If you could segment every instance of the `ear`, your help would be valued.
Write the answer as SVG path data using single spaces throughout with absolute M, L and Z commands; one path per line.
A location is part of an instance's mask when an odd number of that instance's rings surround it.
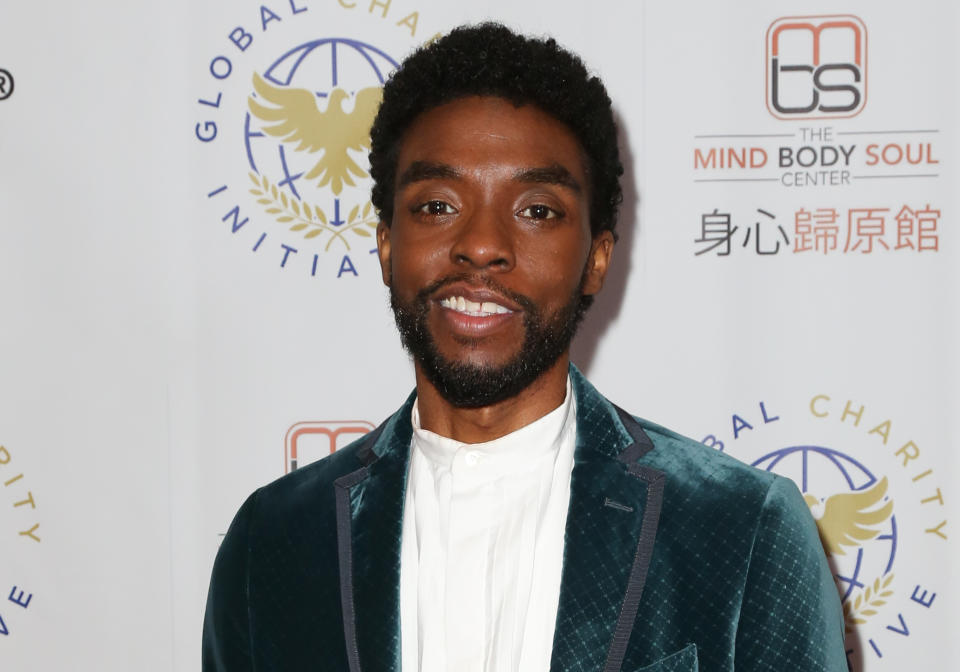
M 583 295 L 594 295 L 601 290 L 608 271 L 614 245 L 614 239 L 611 231 L 603 231 L 593 238 L 585 270 L 585 278 L 583 289 Z
M 381 268 L 382 278 L 383 284 L 389 287 L 391 283 L 391 263 L 390 228 L 382 219 L 378 225 L 376 232 L 377 247 L 377 251 Z

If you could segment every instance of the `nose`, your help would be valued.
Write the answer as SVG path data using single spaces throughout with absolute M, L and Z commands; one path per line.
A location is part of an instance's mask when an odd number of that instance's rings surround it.
M 450 251 L 451 260 L 459 266 L 468 266 L 475 269 L 497 270 L 501 272 L 511 270 L 515 263 L 514 239 L 511 233 L 513 226 L 509 218 L 505 219 L 486 207 L 477 211 L 471 217 L 462 219 L 456 232 L 456 237 Z

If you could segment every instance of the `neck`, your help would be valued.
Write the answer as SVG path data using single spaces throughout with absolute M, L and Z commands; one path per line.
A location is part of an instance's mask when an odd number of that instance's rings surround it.
M 553 365 L 519 394 L 491 405 L 477 408 L 462 408 L 451 405 L 424 375 L 419 365 L 415 364 L 419 417 L 422 428 L 463 443 L 481 443 L 497 439 L 539 419 L 562 404 L 565 397 L 570 352 L 564 352 Z

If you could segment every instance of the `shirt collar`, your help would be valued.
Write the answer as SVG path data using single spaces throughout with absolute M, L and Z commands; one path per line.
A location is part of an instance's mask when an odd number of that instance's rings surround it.
M 504 472 L 536 464 L 547 454 L 555 455 L 564 439 L 571 429 L 575 429 L 575 402 L 570 379 L 568 375 L 564 400 L 558 407 L 533 422 L 506 435 L 488 442 L 469 444 L 451 439 L 422 428 L 419 419 L 418 402 L 414 402 L 411 414 L 413 433 L 413 445 L 435 468 L 450 469 L 456 457 L 465 453 L 469 461 L 481 467 L 483 471 Z

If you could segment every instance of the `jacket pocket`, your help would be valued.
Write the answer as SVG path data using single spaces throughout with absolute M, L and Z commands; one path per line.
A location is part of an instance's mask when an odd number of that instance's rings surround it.
M 682 649 L 663 658 L 651 664 L 635 670 L 635 672 L 698 672 L 698 661 L 696 647 L 695 643 L 690 643 Z

